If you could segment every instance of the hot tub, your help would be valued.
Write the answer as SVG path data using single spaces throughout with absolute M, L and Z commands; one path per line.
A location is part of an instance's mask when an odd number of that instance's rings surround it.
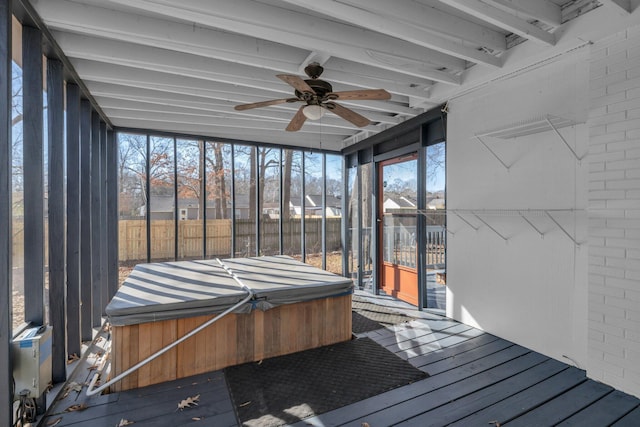
M 105 309 L 111 326 L 111 378 L 183 336 L 212 318 L 246 299 L 249 293 L 240 284 L 252 289 L 253 297 L 232 312 L 115 384 L 112 390 L 119 391 L 177 379 L 226 367 L 349 340 L 351 336 L 351 297 L 353 285 L 351 280 L 308 265 L 285 256 L 261 257 L 155 263 L 137 265 Z

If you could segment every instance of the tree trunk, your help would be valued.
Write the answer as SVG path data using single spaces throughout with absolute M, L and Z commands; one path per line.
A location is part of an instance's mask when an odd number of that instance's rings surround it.
M 205 177 L 206 169 L 206 145 L 205 141 L 201 140 L 197 142 L 198 144 L 199 153 L 198 164 L 199 172 L 198 177 L 199 181 L 200 193 L 198 198 L 199 200 L 199 210 L 198 219 L 204 220 L 205 216 L 206 204 L 208 197 L 208 192 L 206 187 L 206 180 L 202 178 Z
M 254 220 L 256 219 L 256 179 L 257 175 L 256 166 L 256 147 L 250 147 L 250 172 L 249 205 L 249 219 Z
M 228 218 L 229 216 L 227 208 L 227 194 L 225 182 L 224 161 L 222 151 L 223 143 L 215 143 L 214 147 L 214 151 L 216 162 L 216 166 L 215 173 L 217 180 L 218 195 L 220 216 L 217 218 Z
M 293 150 L 287 149 L 289 150 L 284 150 L 284 160 L 283 181 L 282 195 L 283 193 L 282 210 L 281 214 L 282 216 L 283 222 L 289 221 L 290 217 L 291 184 L 292 176 Z

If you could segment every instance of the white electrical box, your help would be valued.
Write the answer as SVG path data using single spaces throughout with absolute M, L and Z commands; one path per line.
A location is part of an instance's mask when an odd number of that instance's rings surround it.
M 52 378 L 52 359 L 51 355 L 52 347 L 52 327 L 39 327 L 27 328 L 12 341 L 12 353 L 13 375 L 15 383 L 15 398 L 17 399 L 22 391 L 26 389 L 30 392 L 29 397 L 36 398 L 40 397 L 46 390 Z

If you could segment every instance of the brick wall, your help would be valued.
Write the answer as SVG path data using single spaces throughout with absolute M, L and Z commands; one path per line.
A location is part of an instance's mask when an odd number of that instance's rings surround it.
M 588 322 L 589 336 L 588 344 L 589 354 L 588 376 L 640 397 L 640 27 L 635 27 L 592 44 L 590 69 L 590 81 L 589 154 L 587 158 L 589 163 L 589 316 Z

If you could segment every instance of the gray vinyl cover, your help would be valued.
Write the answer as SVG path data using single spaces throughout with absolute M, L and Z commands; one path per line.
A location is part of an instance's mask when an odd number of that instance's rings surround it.
M 220 263 L 215 260 L 206 260 L 152 263 L 137 265 L 124 282 L 105 309 L 111 325 L 120 326 L 217 313 L 224 311 L 246 298 L 248 294 Z M 286 256 L 266 256 L 262 257 L 225 259 L 220 261 L 244 284 L 256 294 L 250 301 L 237 308 L 235 312 L 249 312 L 254 309 L 266 310 L 279 305 L 349 294 L 354 290 L 351 280 L 300 262 Z

